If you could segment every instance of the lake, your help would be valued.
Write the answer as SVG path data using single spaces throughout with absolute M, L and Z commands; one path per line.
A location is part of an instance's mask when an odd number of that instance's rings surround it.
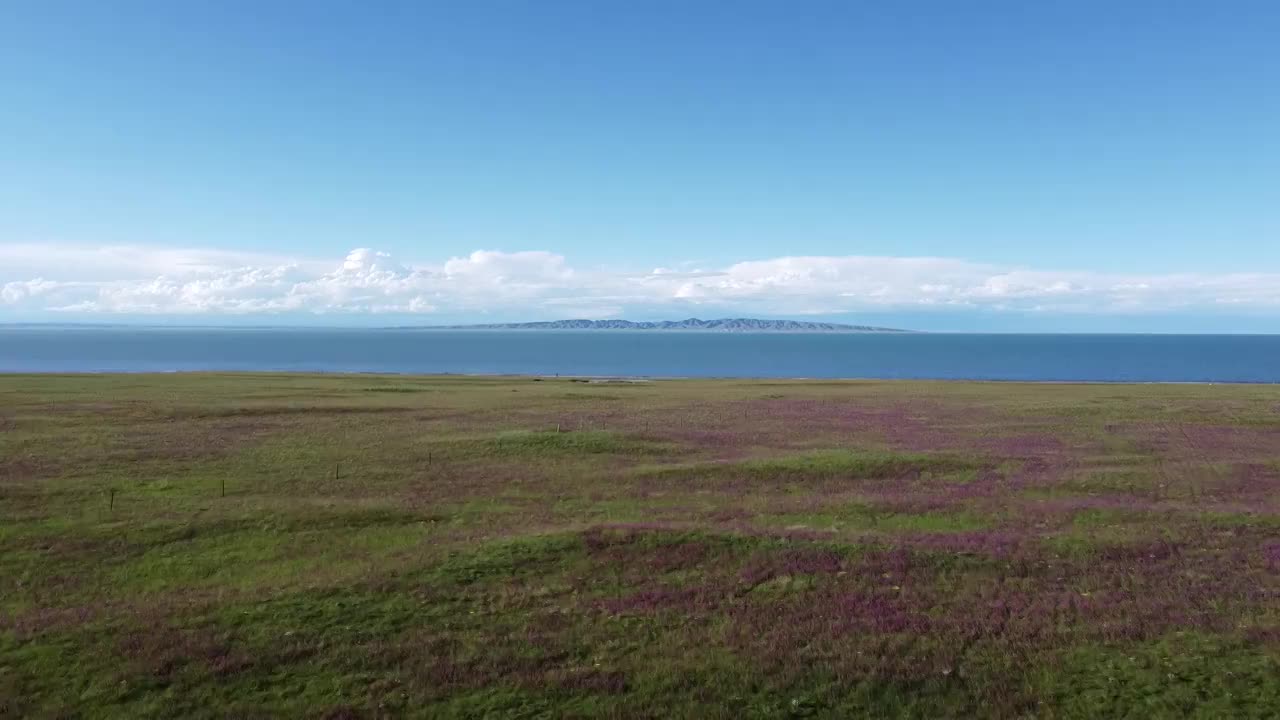
M 616 331 L 444 331 L 360 329 L 224 329 L 0 327 L 0 372 L 314 371 L 329 372 L 579 375 L 584 376 L 887 378 L 1059 381 L 1280 382 L 1280 335 L 783 334 Z

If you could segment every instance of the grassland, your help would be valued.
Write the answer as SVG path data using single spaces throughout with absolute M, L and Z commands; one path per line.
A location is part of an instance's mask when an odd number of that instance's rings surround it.
M 260 375 L 0 377 L 0 717 L 628 717 L 645 718 L 926 717 L 1275 717 L 1280 714 L 1280 387 L 686 381 L 598 385 L 566 380 Z

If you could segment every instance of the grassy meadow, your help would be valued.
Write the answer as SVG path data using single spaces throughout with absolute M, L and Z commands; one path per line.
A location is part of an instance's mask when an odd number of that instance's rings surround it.
M 1090 385 L 875 382 L 682 381 L 594 383 L 565 379 L 240 375 L 0 376 L 0 717 L 637 718 L 945 717 L 1052 718 L 1280 717 L 1280 386 Z

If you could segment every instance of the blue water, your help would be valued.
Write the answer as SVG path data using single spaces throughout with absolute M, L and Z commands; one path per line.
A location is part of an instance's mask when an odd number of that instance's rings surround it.
M 1061 381 L 1159 381 L 1280 382 L 1280 336 L 870 334 L 727 334 L 683 332 L 428 331 L 320 329 L 202 329 L 42 328 L 0 327 L 0 372 L 40 372 L 291 371 L 693 377 L 907 378 Z

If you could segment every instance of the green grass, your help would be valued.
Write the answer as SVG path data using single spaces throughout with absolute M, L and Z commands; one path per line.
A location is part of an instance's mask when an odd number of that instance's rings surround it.
M 905 513 L 881 510 L 865 504 L 858 503 L 850 505 L 836 505 L 819 512 L 797 513 L 783 513 L 762 517 L 763 522 L 773 525 L 782 525 L 794 528 L 809 528 L 821 530 L 907 531 L 933 533 L 960 532 L 985 529 L 991 526 L 990 522 L 981 517 L 962 512 L 940 513 L 935 512 Z
M 1066 715 L 1081 717 L 1110 715 L 1117 706 L 1140 708 L 1146 718 L 1267 718 L 1280 704 L 1280 687 L 1274 679 L 1280 674 L 1280 658 L 1243 645 L 1192 632 L 1124 648 L 1083 646 L 1064 652 L 1060 667 L 1040 677 L 1041 691 Z
M 566 432 L 555 431 L 516 431 L 504 433 L 483 442 L 480 451 L 490 455 L 521 458 L 555 455 L 604 454 L 628 455 L 633 454 L 658 453 L 665 449 L 661 444 L 626 437 L 607 431 L 574 431 Z
M 923 480 L 962 483 L 973 479 L 981 465 L 980 461 L 951 454 L 938 454 L 876 450 L 821 450 L 779 454 L 744 460 L 650 465 L 639 468 L 640 474 L 670 480 L 685 479 L 689 480 L 739 478 L 768 482 L 845 481 L 852 483 L 862 480 L 879 480 L 910 477 Z
M 1280 450 L 1273 443 L 1280 389 L 1267 386 L 1104 386 L 910 382 L 668 381 L 630 385 L 513 378 L 246 375 L 0 376 L 0 717 L 838 718 L 849 717 L 1274 717 L 1280 714 Z
M 908 473 L 942 473 L 973 469 L 975 463 L 970 460 L 942 455 L 872 451 L 833 450 L 812 452 L 798 455 L 753 460 L 740 465 L 741 470 L 752 475 L 774 478 L 779 476 L 812 477 L 882 478 L 898 476 Z

